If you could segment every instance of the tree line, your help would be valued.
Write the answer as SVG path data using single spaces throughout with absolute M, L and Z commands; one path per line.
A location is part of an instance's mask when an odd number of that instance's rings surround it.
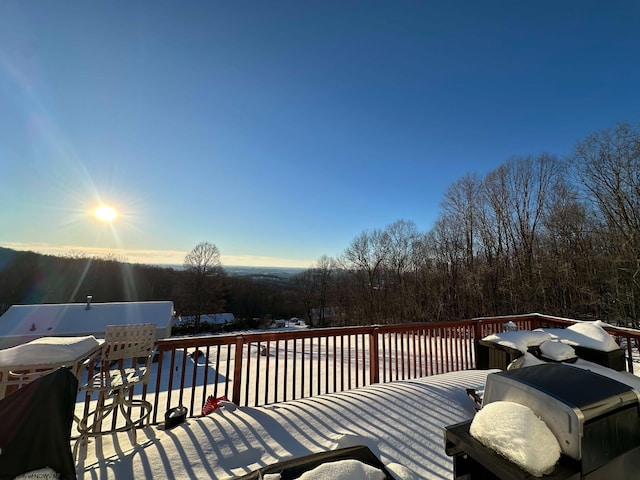
M 482 177 L 476 174 L 466 174 L 448 188 L 442 201 L 439 217 L 430 231 L 420 232 L 413 221 L 401 219 L 383 228 L 363 232 L 354 238 L 341 255 L 334 258 L 322 256 L 317 263 L 294 279 L 304 309 L 317 326 L 339 323 L 364 324 L 458 319 L 531 312 L 538 312 L 583 319 L 597 318 L 617 322 L 637 321 L 640 305 L 640 128 L 622 122 L 613 128 L 596 132 L 579 141 L 570 155 L 562 159 L 547 153 L 536 156 L 514 157 Z
M 595 132 L 578 142 L 570 155 L 562 159 L 546 153 L 535 156 L 513 157 L 482 177 L 470 172 L 447 188 L 438 218 L 431 230 L 421 233 L 413 221 L 401 219 L 385 227 L 361 232 L 338 257 L 321 256 L 314 265 L 289 279 L 270 279 L 227 275 L 220 262 L 220 253 L 214 243 L 202 242 L 186 255 L 183 270 L 131 264 L 117 257 L 87 258 L 80 255 L 57 257 L 0 248 L 0 313 L 13 304 L 82 302 L 89 293 L 95 301 L 173 300 L 177 313 L 199 317 L 205 313 L 231 312 L 241 319 L 302 317 L 315 326 L 446 320 L 534 312 L 584 319 L 601 319 L 614 322 L 637 322 L 640 305 L 640 128 L 623 122 L 613 128 Z
M 14 250 L 0 247 L 0 316 L 12 305 L 54 303 L 83 303 L 90 294 L 93 302 L 172 300 L 177 315 L 200 317 L 204 313 L 233 312 L 238 319 L 238 325 L 255 326 L 259 323 L 253 319 L 280 318 L 290 318 L 298 313 L 293 297 L 292 287 L 286 279 L 256 277 L 248 275 L 229 276 L 219 263 L 219 254 L 214 244 L 202 242 L 186 255 L 182 269 L 128 263 L 126 258 L 109 255 L 98 257 L 90 257 L 73 251 L 63 257 Z

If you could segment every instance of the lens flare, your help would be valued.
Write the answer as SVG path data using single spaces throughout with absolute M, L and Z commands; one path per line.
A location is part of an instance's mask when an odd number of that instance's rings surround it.
M 116 218 L 117 214 L 116 210 L 114 208 L 107 205 L 101 205 L 94 210 L 94 214 L 97 219 L 103 222 L 108 223 L 112 222 Z

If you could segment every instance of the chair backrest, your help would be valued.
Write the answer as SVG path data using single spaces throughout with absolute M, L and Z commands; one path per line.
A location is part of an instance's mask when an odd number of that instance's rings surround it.
M 102 348 L 102 360 L 110 362 L 112 361 L 132 358 L 147 357 L 151 355 L 154 347 L 156 336 L 156 323 L 148 323 L 146 324 L 120 325 L 107 325 L 105 333 L 105 342 Z

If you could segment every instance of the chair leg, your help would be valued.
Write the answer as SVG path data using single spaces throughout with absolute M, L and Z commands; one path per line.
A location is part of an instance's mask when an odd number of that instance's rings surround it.
M 77 429 L 81 436 L 75 442 L 73 451 L 74 461 L 77 457 L 80 445 L 88 443 L 89 437 L 115 432 L 128 432 L 132 447 L 137 444 L 137 428 L 143 427 L 150 424 L 150 417 L 153 407 L 151 403 L 145 400 L 128 398 L 127 392 L 125 388 L 112 391 L 111 403 L 105 404 L 104 392 L 100 393 L 96 409 L 86 414 L 78 423 Z M 126 425 L 104 431 L 102 429 L 102 423 L 104 419 L 110 415 L 115 415 L 119 409 Z M 131 413 L 134 408 L 139 408 L 143 411 L 139 419 L 133 420 L 131 417 Z M 93 423 L 88 425 L 89 419 L 93 416 Z
M 78 456 L 79 446 L 80 442 L 85 438 L 81 436 L 74 442 L 73 451 L 73 458 L 74 462 L 77 462 Z
M 127 429 L 130 433 L 130 440 L 132 445 L 137 445 L 137 428 L 143 427 L 149 424 L 150 414 L 153 408 L 150 402 L 143 400 L 129 399 L 123 390 L 119 403 L 119 406 L 122 413 L 129 428 Z M 139 419 L 132 421 L 130 412 L 135 408 L 140 408 L 144 410 L 144 412 Z
M 129 433 L 130 437 L 130 441 L 132 446 L 137 444 L 136 427 L 135 422 L 131 420 L 130 412 L 130 408 L 129 403 L 126 398 L 126 394 L 122 391 L 122 395 L 119 395 L 118 402 L 118 406 L 126 423 L 126 427 L 125 430 Z
M 74 445 L 73 456 L 76 461 L 80 444 L 88 444 L 88 438 L 102 433 L 102 421 L 112 413 L 117 406 L 115 402 L 105 405 L 104 392 L 100 392 L 96 409 L 87 413 L 83 418 L 78 420 L 77 429 L 80 435 Z M 89 420 L 93 415 L 93 423 L 88 425 Z

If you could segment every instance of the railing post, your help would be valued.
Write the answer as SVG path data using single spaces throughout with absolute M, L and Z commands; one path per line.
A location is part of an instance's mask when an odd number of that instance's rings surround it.
M 627 354 L 627 371 L 632 374 L 634 374 L 633 358 L 632 339 L 629 337 L 626 338 Z
M 242 382 L 242 356 L 244 344 L 244 339 L 243 335 L 236 336 L 235 347 L 236 348 L 235 353 L 233 381 L 232 398 L 233 403 L 239 406 L 240 404 L 240 394 Z
M 379 356 L 378 337 L 379 327 L 376 325 L 374 325 L 371 330 L 369 334 L 369 352 L 370 374 L 370 383 L 372 384 L 379 383 Z
M 474 340 L 478 340 L 482 338 L 482 326 L 481 319 L 474 319 L 473 322 L 473 326 Z
M 156 344 L 156 350 L 158 355 L 156 380 L 155 389 L 154 402 L 155 408 L 153 408 L 153 417 L 152 421 L 154 425 L 157 421 L 158 408 L 160 388 L 161 376 L 163 364 L 164 351 L 158 348 L 157 343 Z M 90 372 L 89 377 L 90 379 L 93 372 Z M 91 366 L 93 369 L 93 362 L 91 362 Z M 87 412 L 85 412 L 86 417 Z
M 473 340 L 472 338 L 473 346 L 473 351 L 474 363 L 473 368 L 478 368 L 478 347 L 479 341 L 482 337 L 482 324 L 480 319 L 474 319 L 473 328 Z

